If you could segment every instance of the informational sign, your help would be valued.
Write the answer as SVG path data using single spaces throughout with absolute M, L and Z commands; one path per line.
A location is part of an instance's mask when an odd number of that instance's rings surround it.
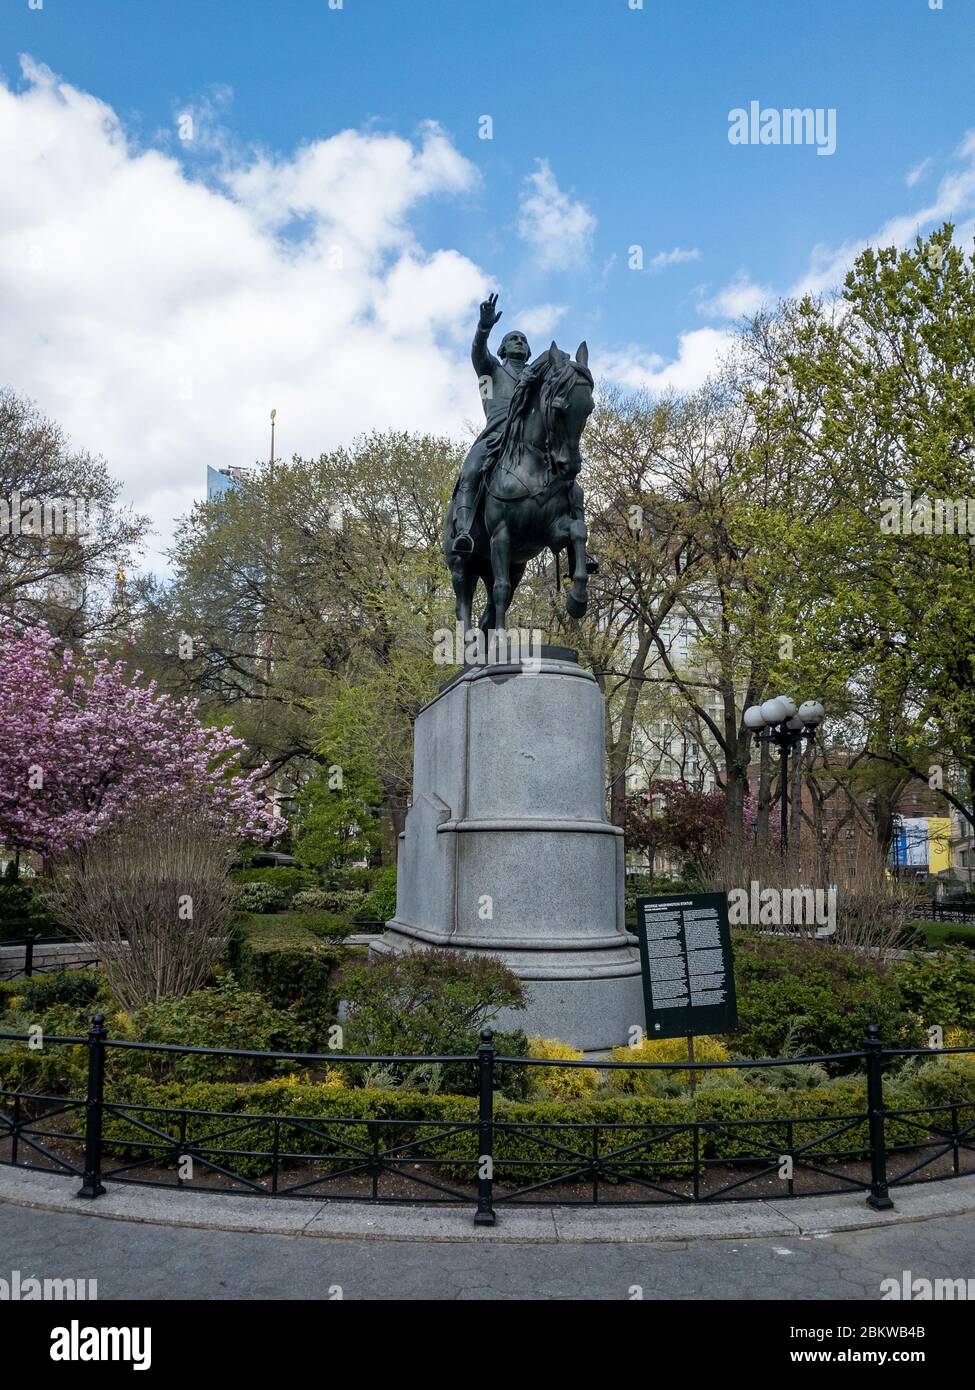
M 737 1028 L 737 1011 L 726 894 L 720 893 L 692 893 L 683 895 L 639 897 L 636 902 L 638 936 L 640 948 L 646 1019 L 646 1036 L 653 1039 L 727 1033 Z

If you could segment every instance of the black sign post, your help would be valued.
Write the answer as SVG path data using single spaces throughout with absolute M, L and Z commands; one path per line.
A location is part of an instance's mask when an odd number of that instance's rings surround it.
M 682 895 L 638 897 L 636 906 L 646 1021 L 646 1037 L 651 1039 L 727 1033 L 737 1028 L 737 1011 L 726 894 L 720 893 L 690 893 Z M 689 1060 L 693 1060 L 693 1044 L 689 1042 Z

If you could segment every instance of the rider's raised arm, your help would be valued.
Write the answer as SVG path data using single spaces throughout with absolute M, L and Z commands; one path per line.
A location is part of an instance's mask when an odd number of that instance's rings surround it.
M 490 376 L 499 365 L 499 361 L 491 352 L 488 347 L 488 339 L 491 331 L 490 327 L 485 328 L 479 323 L 472 342 L 471 359 L 479 378 Z
M 498 360 L 488 349 L 488 340 L 491 330 L 501 317 L 501 313 L 496 308 L 498 294 L 491 294 L 480 306 L 479 322 L 473 340 L 471 354 L 473 366 L 479 377 L 491 376 L 500 364 Z

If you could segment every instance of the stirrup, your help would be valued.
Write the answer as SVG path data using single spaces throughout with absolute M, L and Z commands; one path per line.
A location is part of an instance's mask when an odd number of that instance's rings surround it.
M 469 531 L 462 531 L 455 535 L 451 547 L 453 552 L 460 555 L 468 555 L 473 553 L 474 549 L 474 543 Z

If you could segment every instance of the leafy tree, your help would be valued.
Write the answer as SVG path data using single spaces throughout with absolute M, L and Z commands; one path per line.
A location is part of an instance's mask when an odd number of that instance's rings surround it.
M 970 818 L 975 794 L 975 553 L 963 520 L 960 534 L 952 511 L 949 531 L 936 504 L 971 498 L 975 464 L 975 258 L 954 243 L 952 226 L 946 225 L 926 241 L 918 238 L 911 249 L 867 249 L 845 279 L 842 314 L 808 301 L 801 305 L 802 337 L 787 363 L 792 380 L 822 403 L 815 427 L 802 441 L 831 479 L 828 505 L 805 534 L 795 533 L 797 562 L 812 582 L 807 594 L 814 608 L 802 660 L 828 666 L 832 680 L 845 686 L 851 722 L 858 726 L 868 758 L 899 774 L 927 779 L 931 765 L 955 764 L 962 772 L 962 786 L 954 787 L 945 765 L 940 789 L 946 800 Z M 880 797 L 880 840 L 889 839 L 892 808 L 889 777 Z
M 115 573 L 148 532 L 149 519 L 118 507 L 120 484 L 110 477 L 104 460 L 73 448 L 60 427 L 40 414 L 35 405 L 6 388 L 0 391 L 0 615 L 30 623 L 43 622 L 53 631 L 72 640 L 93 635 L 105 636 L 121 628 L 125 615 L 112 606 Z

